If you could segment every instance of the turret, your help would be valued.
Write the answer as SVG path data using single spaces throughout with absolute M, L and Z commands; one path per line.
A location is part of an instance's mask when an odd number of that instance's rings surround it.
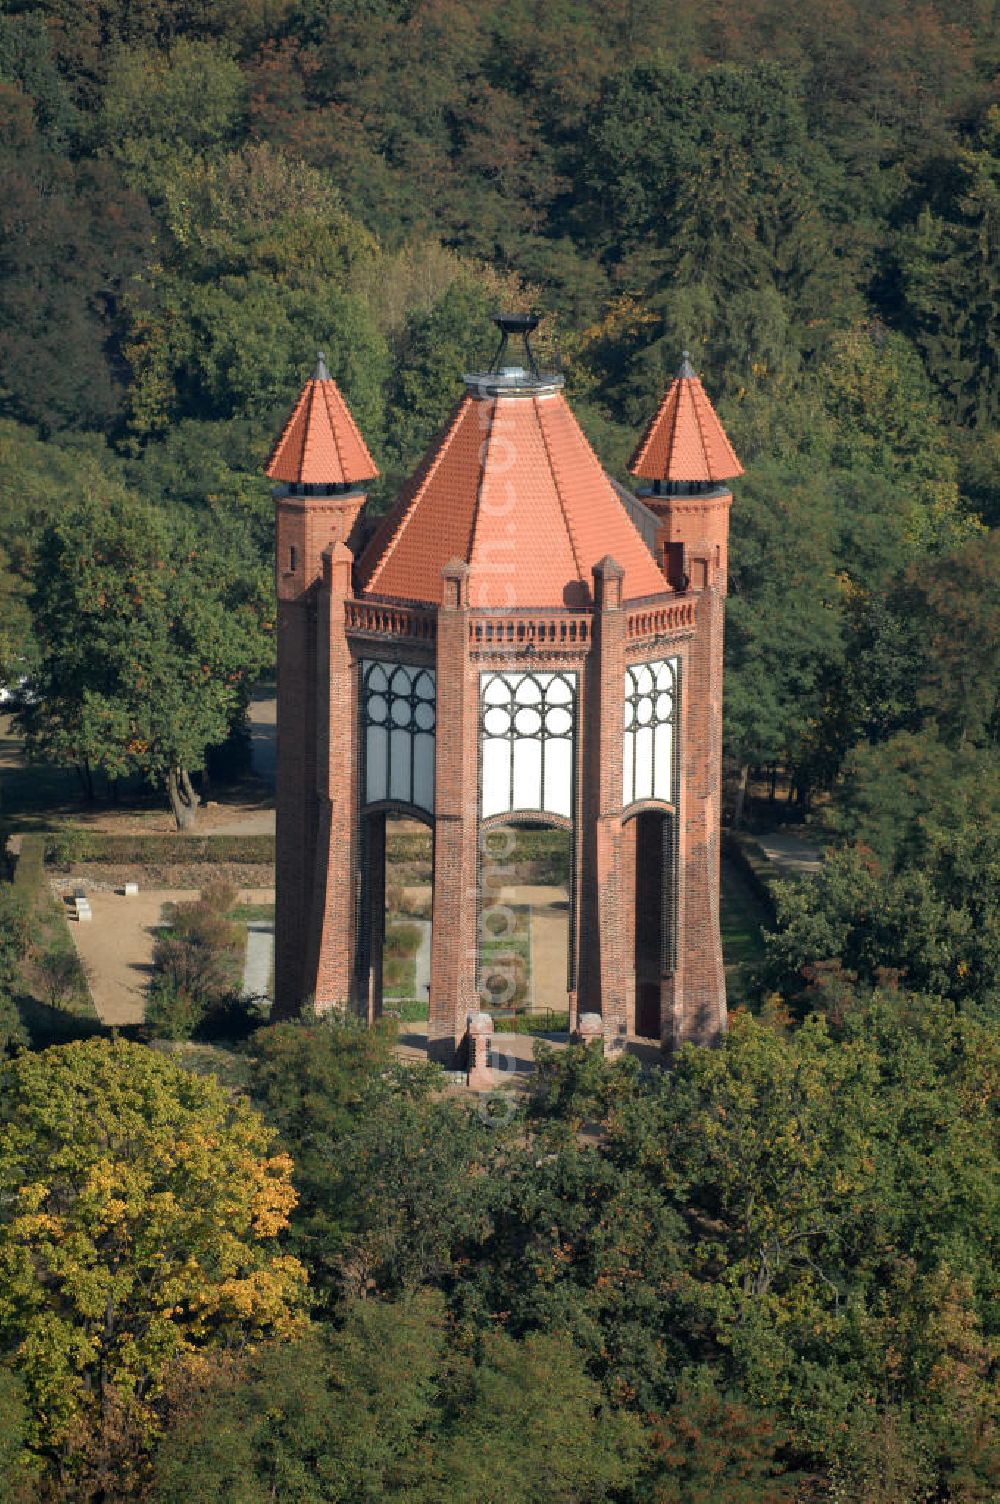
M 277 507 L 276 574 L 278 600 L 293 600 L 304 596 L 322 576 L 322 554 L 327 547 L 341 543 L 356 547 L 356 527 L 368 484 L 379 472 L 320 351 L 313 375 L 306 383 L 269 460 L 265 473 L 274 481 Z
M 649 484 L 637 493 L 647 507 L 661 522 L 655 550 L 665 577 L 675 590 L 714 588 L 726 592 L 730 491 L 726 482 L 744 471 L 685 351 L 676 375 L 629 463 L 630 473 Z
M 318 988 L 316 954 L 319 933 L 332 925 L 342 933 L 341 950 L 347 952 L 346 920 L 340 908 L 333 914 L 327 896 L 331 875 L 343 906 L 348 893 L 334 858 L 350 863 L 350 847 L 343 853 L 343 834 L 331 818 L 330 785 L 344 786 L 349 801 L 351 716 L 343 712 L 351 670 L 344 625 L 344 599 L 351 594 L 353 555 L 367 483 L 379 473 L 321 352 L 314 371 L 305 385 L 266 466 L 266 474 L 275 482 L 278 696 L 275 1001 L 277 1015 L 290 1013 Z M 330 983 L 336 997 L 347 998 L 348 963 L 343 957 Z

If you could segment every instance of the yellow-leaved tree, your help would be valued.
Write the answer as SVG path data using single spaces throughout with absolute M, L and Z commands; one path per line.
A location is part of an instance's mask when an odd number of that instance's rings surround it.
M 167 1368 L 220 1344 L 237 1349 L 262 1338 L 297 1334 L 304 1319 L 306 1277 L 301 1263 L 283 1253 L 278 1240 L 296 1199 L 289 1156 L 274 1151 L 273 1134 L 258 1114 L 209 1076 L 197 1076 L 156 1052 L 131 1042 L 94 1039 L 18 1056 L 0 1071 L 0 1352 L 22 1377 L 28 1410 L 27 1441 L 32 1450 L 72 1470 L 76 1459 L 108 1448 L 101 1433 L 128 1434 L 141 1450 L 156 1432 L 156 1400 Z

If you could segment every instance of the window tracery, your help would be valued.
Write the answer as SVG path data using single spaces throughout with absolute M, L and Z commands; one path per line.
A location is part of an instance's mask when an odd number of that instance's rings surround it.
M 677 658 L 627 666 L 625 678 L 623 770 L 623 806 L 650 799 L 673 803 L 674 765 L 674 733 L 678 689 Z
M 365 660 L 361 666 L 361 718 L 364 753 L 364 804 L 392 801 L 413 804 L 432 813 L 434 809 L 434 775 L 436 700 L 435 670 L 418 666 Z
M 492 672 L 481 674 L 480 730 L 482 753 L 482 816 L 525 810 L 539 810 L 571 819 L 574 787 L 573 760 L 576 714 L 576 673 L 570 672 Z

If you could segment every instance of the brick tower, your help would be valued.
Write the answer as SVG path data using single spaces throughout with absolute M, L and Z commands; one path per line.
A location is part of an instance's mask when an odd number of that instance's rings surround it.
M 547 1004 L 569 1009 L 571 1028 L 601 1034 L 609 1051 L 633 1036 L 660 1039 L 667 1050 L 687 1039 L 709 1042 L 725 1028 L 725 996 L 718 922 L 722 619 L 730 495 L 719 482 L 742 472 L 700 384 L 686 360 L 637 451 L 632 471 L 650 486 L 637 498 L 610 481 L 573 417 L 557 375 L 537 370 L 528 340 L 530 316 L 500 318 L 501 346 L 489 371 L 470 375 L 450 420 L 390 511 L 371 532 L 363 517 L 363 488 L 376 469 L 322 361 L 300 398 L 267 468 L 277 488 L 279 635 L 276 1012 L 287 1016 L 311 996 L 318 1006 L 380 1011 L 386 816 L 417 818 L 433 831 L 433 905 L 428 1032 L 432 1054 L 452 1064 L 484 1007 L 479 937 L 492 901 L 488 833 L 524 823 L 566 830 L 572 852 L 565 993 Z M 525 365 L 503 363 L 511 333 L 525 335 Z
M 729 512 L 732 496 L 725 482 L 744 473 L 685 350 L 678 372 L 633 456 L 628 469 L 647 486 L 637 492 L 639 500 L 657 520 L 653 548 L 669 587 L 695 602 L 694 631 L 688 645 L 681 710 L 680 746 L 683 771 L 677 817 L 676 947 L 674 968 L 662 978 L 661 1005 L 665 1042 L 669 1027 L 673 1044 L 712 1037 L 725 1027 L 726 1001 L 719 919 L 719 888 L 724 600 L 727 590 Z

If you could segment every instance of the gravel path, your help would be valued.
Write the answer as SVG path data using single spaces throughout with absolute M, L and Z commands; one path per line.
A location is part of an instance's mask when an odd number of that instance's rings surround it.
M 197 896 L 193 890 L 168 889 L 141 893 L 128 898 L 112 892 L 89 891 L 88 896 L 93 914 L 92 922 L 82 923 L 69 919 L 69 928 L 78 953 L 89 973 L 91 994 L 99 1018 L 104 1025 L 119 1026 L 141 1023 L 144 1017 L 146 991 L 152 971 L 152 954 L 157 930 L 163 923 L 163 908 L 166 903 L 189 900 Z
M 772 864 L 785 876 L 816 875 L 821 869 L 823 861 L 822 850 L 806 838 L 792 831 L 777 830 L 760 834 L 754 833 L 754 839 Z
M 414 990 L 416 999 L 423 1001 L 429 998 L 431 957 L 432 924 L 429 919 L 411 919 L 410 922 L 418 926 L 421 932 L 420 945 L 415 957 L 415 977 Z
M 274 950 L 274 928 L 272 922 L 264 920 L 252 920 L 247 922 L 247 941 L 242 990 L 245 997 L 270 997 Z
M 251 745 L 251 762 L 254 773 L 263 780 L 273 785 L 276 777 L 277 738 L 276 733 L 276 691 L 273 687 L 259 686 L 253 693 L 248 711 Z
M 87 890 L 94 919 L 86 924 L 69 919 L 70 909 L 66 909 L 70 933 L 80 957 L 89 970 L 91 995 L 100 1021 L 107 1026 L 125 1026 L 143 1022 L 146 990 L 151 974 L 152 955 L 157 930 L 164 922 L 164 904 L 197 898 L 197 889 L 151 889 L 127 898 L 115 892 Z M 273 889 L 246 889 L 240 895 L 240 903 L 273 903 Z

